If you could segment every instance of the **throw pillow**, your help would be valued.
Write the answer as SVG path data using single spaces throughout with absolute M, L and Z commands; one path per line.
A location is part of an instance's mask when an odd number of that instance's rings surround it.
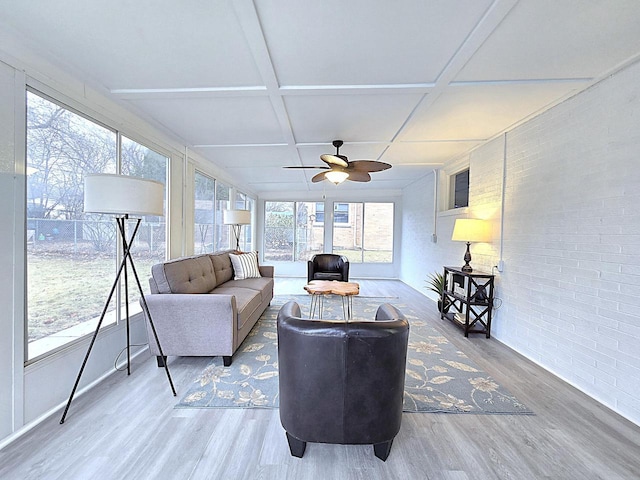
M 257 278 L 261 276 L 258 266 L 257 252 L 248 252 L 250 253 L 234 254 L 230 253 L 229 256 L 230 257 L 234 272 L 234 280 L 240 280 L 248 278 Z

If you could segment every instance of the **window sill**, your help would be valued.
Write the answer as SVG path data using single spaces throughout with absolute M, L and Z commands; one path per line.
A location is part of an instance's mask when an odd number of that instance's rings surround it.
M 43 359 L 51 356 L 64 349 L 89 337 L 94 334 L 97 324 L 98 318 L 95 318 L 33 341 L 28 343 L 28 359 L 24 365 L 31 365 Z M 101 332 L 117 325 L 115 311 L 110 311 L 105 316 L 100 330 Z M 142 313 L 142 308 L 136 304 L 130 304 L 130 319 L 135 315 Z M 122 313 L 123 317 L 124 322 L 124 313 Z
M 446 217 L 451 216 L 464 215 L 468 214 L 469 210 L 469 207 L 459 207 L 461 208 L 456 208 L 442 211 L 438 212 L 438 217 Z

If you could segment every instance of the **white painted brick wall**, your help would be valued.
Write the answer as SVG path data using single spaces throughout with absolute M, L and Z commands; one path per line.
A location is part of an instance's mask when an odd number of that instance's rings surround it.
M 504 227 L 504 256 L 506 268 L 499 282 L 504 304 L 496 316 L 494 335 L 499 339 L 635 422 L 640 423 L 640 238 L 639 232 L 640 177 L 638 173 L 640 149 L 640 68 L 637 64 L 508 133 L 507 140 L 506 188 Z
M 507 133 L 507 149 L 504 212 L 504 272 L 497 275 L 497 294 L 503 303 L 493 319 L 493 336 L 636 423 L 640 423 L 640 65 L 636 64 Z M 470 160 L 470 204 L 467 216 L 491 219 L 494 223 L 494 239 L 491 243 L 472 246 L 472 266 L 489 271 L 499 258 L 504 140 L 502 136 L 471 153 Z M 439 216 L 438 220 L 439 240 L 437 245 L 402 244 L 402 279 L 414 253 L 424 251 L 426 269 L 431 270 L 462 257 L 465 245 L 449 240 L 455 216 Z M 403 200 L 404 210 L 411 210 L 414 199 L 429 203 L 429 195 L 422 192 L 431 186 L 423 181 L 408 187 Z M 414 208 L 428 211 L 430 207 L 424 203 Z M 403 214 L 403 221 L 418 221 Z M 403 224 L 403 231 L 417 227 Z

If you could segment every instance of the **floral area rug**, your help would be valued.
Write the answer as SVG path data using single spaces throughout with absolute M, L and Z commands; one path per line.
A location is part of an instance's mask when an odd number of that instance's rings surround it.
M 388 302 L 397 307 L 408 319 L 410 326 L 404 400 L 404 412 L 433 412 L 487 414 L 529 414 L 533 413 L 481 369 L 434 328 L 417 312 L 408 305 L 397 302 L 395 298 L 367 297 L 355 297 L 353 302 L 354 318 L 372 320 L 379 305 Z M 304 295 L 287 296 L 277 296 L 235 354 L 231 367 L 223 367 L 221 357 L 214 357 L 211 362 L 194 380 L 176 408 L 277 408 L 279 403 L 278 394 L 277 332 L 276 319 L 280 306 L 290 300 L 298 302 L 305 316 L 309 316 L 309 297 Z M 341 298 L 329 296 L 324 300 L 324 318 L 343 319 Z

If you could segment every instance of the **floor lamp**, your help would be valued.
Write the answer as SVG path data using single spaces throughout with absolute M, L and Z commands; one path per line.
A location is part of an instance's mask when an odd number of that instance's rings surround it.
M 127 349 L 127 373 L 130 374 L 130 324 L 128 298 L 128 275 L 127 260 L 133 273 L 140 295 L 142 305 L 154 335 L 160 354 L 164 356 L 130 251 L 141 222 L 141 218 L 136 218 L 135 226 L 129 240 L 126 235 L 126 223 L 130 215 L 141 216 L 148 215 L 163 216 L 163 185 L 155 181 L 128 176 L 105 174 L 85 175 L 84 194 L 84 212 L 110 214 L 115 215 L 118 230 L 122 239 L 123 255 L 114 281 L 78 374 L 59 424 L 63 424 L 85 368 L 90 354 L 104 319 L 110 302 L 121 278 L 124 280 Z M 176 393 L 166 362 L 164 362 L 165 371 L 174 397 Z
M 236 239 L 236 251 L 239 251 L 239 242 L 241 230 L 242 225 L 247 225 L 251 223 L 251 211 L 247 210 L 224 210 L 223 215 L 223 223 L 227 225 L 232 225 L 234 234 Z

